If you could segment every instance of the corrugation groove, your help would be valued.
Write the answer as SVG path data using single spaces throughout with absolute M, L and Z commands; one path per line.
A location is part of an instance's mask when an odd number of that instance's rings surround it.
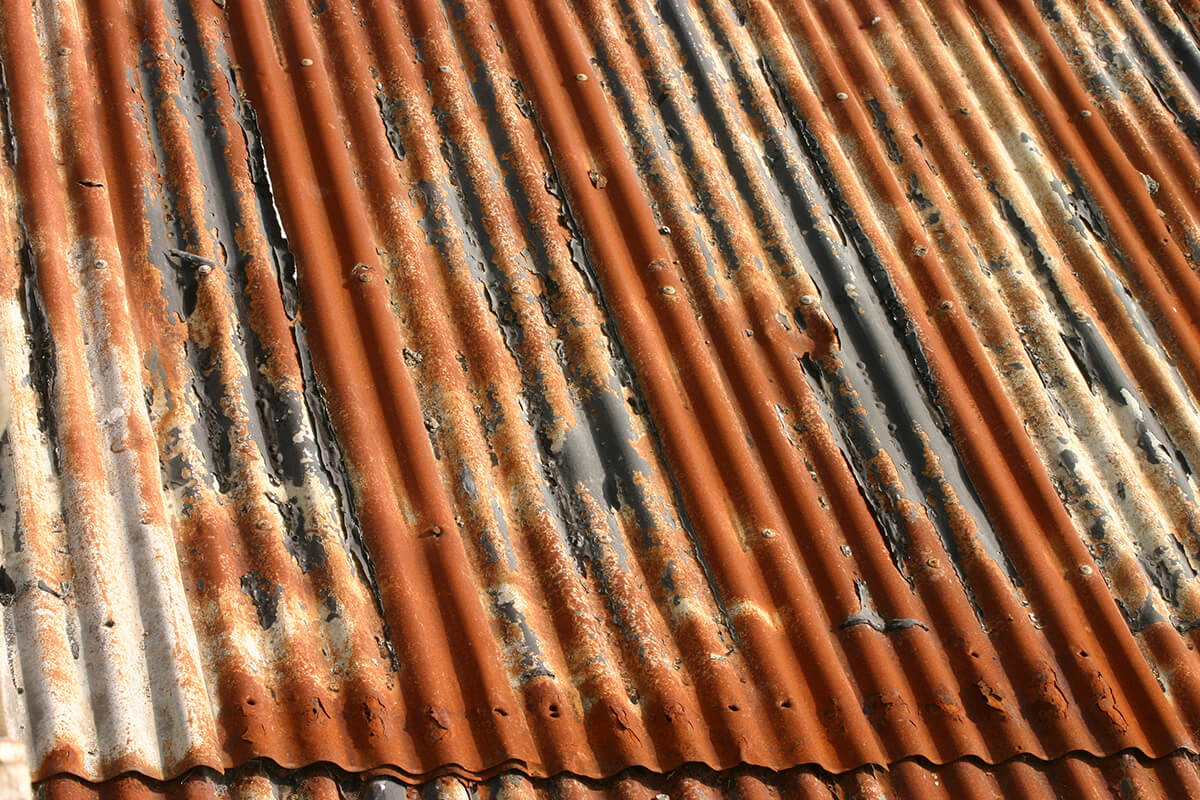
M 6 699 L 44 797 L 406 794 L 453 797 L 1014 796 L 1193 793 L 1200 702 L 1197 659 L 1200 425 L 1200 73 L 1192 2 L 1000 3 L 648 0 L 350 2 L 41 0 L 0 4 L 4 142 L 0 340 L 13 412 L 0 462 Z

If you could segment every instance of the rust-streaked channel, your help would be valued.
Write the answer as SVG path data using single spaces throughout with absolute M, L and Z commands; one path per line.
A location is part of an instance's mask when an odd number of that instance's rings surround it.
M 1168 796 L 1192 787 L 1200 714 L 1200 479 L 1200 10 L 1193 0 L 918 2 L 790 0 L 413 0 L 400 4 L 323 0 L 5 0 L 1 2 L 0 349 L 12 414 L 0 453 L 5 719 L 46 799 L 112 792 L 150 796 L 210 782 L 198 792 L 239 798 L 235 776 L 268 764 L 257 791 L 282 797 L 322 763 L 321 792 L 344 792 L 364 771 L 414 783 L 449 774 L 446 791 L 509 798 L 612 791 L 794 796 L 799 787 L 917 797 L 924 791 L 1086 794 L 1113 781 Z M 686 765 L 697 789 L 655 778 Z

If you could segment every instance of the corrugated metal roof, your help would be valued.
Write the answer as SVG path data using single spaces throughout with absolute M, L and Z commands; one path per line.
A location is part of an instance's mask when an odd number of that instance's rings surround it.
M 1009 761 L 1056 782 L 1061 771 L 1189 776 L 1200 718 L 1197 477 L 1200 454 L 1200 55 L 1191 0 L 1106 3 L 660 2 L 415 0 L 407 3 L 16 0 L 1 5 L 5 156 L 0 174 L 0 344 L 13 408 L 2 458 L 4 701 L 37 780 L 63 773 L 98 782 L 131 772 L 154 781 L 266 759 L 288 770 L 325 762 L 352 773 L 385 767 L 410 780 L 436 774 L 610 777 L 632 766 L 660 774 L 694 761 L 716 770 L 813 768 L 857 776 L 866 765 L 945 764 L 995 782 L 985 765 Z M 1150 762 L 1026 761 L 1135 751 Z M 933 781 L 944 769 L 899 767 Z
M 871 765 L 834 776 L 811 766 L 776 772 L 745 766 L 718 773 L 698 765 L 686 765 L 664 776 L 634 769 L 601 781 L 563 775 L 547 779 L 531 779 L 518 772 L 508 772 L 478 783 L 448 776 L 410 787 L 390 777 L 352 777 L 321 768 L 281 772 L 260 764 L 246 765 L 223 775 L 201 771 L 165 784 L 131 776 L 89 786 L 75 778 L 59 777 L 40 784 L 38 800 L 353 800 L 603 800 L 716 800 L 736 797 L 742 800 L 907 800 L 1036 800 L 1104 797 L 1173 800 L 1200 794 L 1200 780 L 1194 760 L 1181 753 L 1149 761 L 1127 753 L 1102 759 L 1073 755 L 1047 763 L 1020 758 L 992 767 L 961 759 L 940 768 L 902 760 L 886 770 Z

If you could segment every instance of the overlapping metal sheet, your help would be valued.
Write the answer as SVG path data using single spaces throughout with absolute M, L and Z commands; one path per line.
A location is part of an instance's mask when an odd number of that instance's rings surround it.
M 938 768 L 903 760 L 886 770 L 871 765 L 834 776 L 811 766 L 776 772 L 744 766 L 721 772 L 690 764 L 663 776 L 634 769 L 601 781 L 567 775 L 534 780 L 518 772 L 503 773 L 483 782 L 444 777 L 411 787 L 389 777 L 354 777 L 321 768 L 281 772 L 259 764 L 246 765 L 223 775 L 199 771 L 165 784 L 130 776 L 90 786 L 74 778 L 57 777 L 39 785 L 39 800 L 344 800 L 695 800 L 745 799 L 762 800 L 1034 800 L 1107 797 L 1146 800 L 1174 800 L 1200 794 L 1200 781 L 1194 761 L 1182 753 L 1151 761 L 1126 754 L 1099 759 L 1072 755 L 1048 763 L 1020 758 L 993 767 L 962 760 Z
M 960 770 L 995 783 L 997 762 L 1044 776 L 1147 770 L 1190 781 L 1200 713 L 1197 605 L 1200 354 L 1200 12 L 1190 0 L 1016 3 L 619 0 L 363 3 L 340 0 L 9 0 L 0 4 L 4 156 L 0 179 L 0 342 L 12 411 L 2 456 L 4 703 L 38 781 L 61 773 L 99 782 L 130 772 L 155 782 L 264 759 L 288 770 L 326 762 L 350 773 L 383 768 L 409 780 L 450 772 L 471 780 L 508 772 L 604 779 L 631 767 L 663 774 L 684 765 L 854 775 L 891 765 L 926 782 Z M 1134 752 L 1142 761 L 1060 759 Z

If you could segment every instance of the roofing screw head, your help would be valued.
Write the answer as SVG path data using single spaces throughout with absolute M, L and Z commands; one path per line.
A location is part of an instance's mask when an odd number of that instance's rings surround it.
M 837 100 L 842 101 L 846 101 L 849 96 L 846 92 L 838 91 L 835 96 Z
M 800 304 L 804 306 L 811 306 L 816 302 L 816 298 L 810 295 L 802 295 L 799 299 Z
M 665 235 L 671 235 L 671 227 L 663 225 L 658 228 L 660 234 Z
M 870 21 L 870 26 L 875 26 L 881 22 L 881 16 L 874 16 Z
M 301 66 L 306 67 L 312 66 L 314 62 L 309 58 L 302 58 L 299 62 Z
M 965 116 L 970 114 L 970 110 L 967 106 L 963 106 L 959 108 L 959 113 Z
M 447 74 L 451 72 L 451 67 L 447 65 L 439 65 L 439 71 L 444 74 Z
M 575 79 L 579 82 L 584 82 L 588 80 L 588 76 L 583 73 L 579 73 L 575 75 Z
M 1088 118 L 1092 116 L 1092 112 L 1085 109 L 1080 112 L 1080 116 L 1083 118 Z
M 1093 572 L 1092 566 L 1084 564 L 1086 565 L 1080 565 L 1079 570 L 1080 574 L 1084 576 L 1090 576 Z
M 675 288 L 670 286 L 665 286 L 660 289 L 662 294 L 669 296 L 675 296 L 676 292 Z
M 99 270 L 107 269 L 108 263 L 105 259 L 96 259 L 94 262 L 94 267 Z
M 929 558 L 926 562 L 926 566 L 932 569 L 936 569 L 940 568 L 940 560 L 936 558 Z
M 949 311 L 952 307 L 952 302 L 948 300 L 943 300 L 939 305 L 940 310 L 945 311 Z
M 768 539 L 775 538 L 777 535 L 775 531 L 771 529 L 767 528 L 761 531 L 762 537 Z

